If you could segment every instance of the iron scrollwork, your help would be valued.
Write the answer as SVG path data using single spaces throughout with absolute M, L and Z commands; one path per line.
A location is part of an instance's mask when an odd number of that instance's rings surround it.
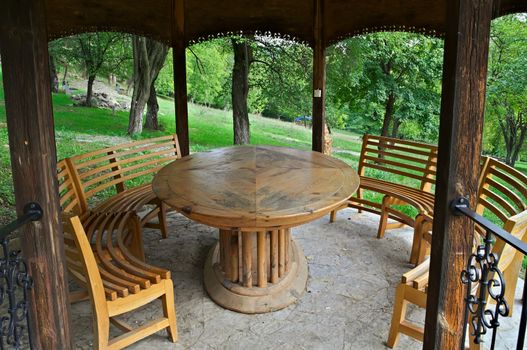
M 470 332 L 474 342 L 477 344 L 481 343 L 483 337 L 487 332 L 487 330 L 492 330 L 492 337 L 491 348 L 494 348 L 497 330 L 499 326 L 499 316 L 505 317 L 509 315 L 509 306 L 505 299 L 505 281 L 501 272 L 498 268 L 498 263 L 499 259 L 498 255 L 492 252 L 492 237 L 489 231 L 487 232 L 484 243 L 478 246 L 475 253 L 470 256 L 467 267 L 462 273 L 461 279 L 464 284 L 468 285 L 466 299 L 466 317 L 470 318 L 469 322 Z M 494 300 L 495 306 L 487 305 L 490 299 Z
M 7 345 L 15 349 L 20 349 L 26 329 L 28 329 L 27 321 L 28 313 L 28 291 L 32 286 L 32 281 L 28 274 L 26 264 L 22 259 L 21 250 L 9 251 L 9 239 L 4 239 L 1 243 L 4 256 L 0 261 L 0 308 L 4 305 L 7 299 L 7 315 L 0 317 L 0 349 L 4 349 Z
M 4 227 L 0 228 L 0 243 L 2 247 L 2 254 L 0 257 L 0 350 L 7 349 L 19 349 L 27 344 L 31 348 L 31 336 L 29 327 L 28 298 L 28 292 L 32 288 L 33 283 L 20 250 L 11 250 L 9 246 L 10 242 L 9 235 L 21 227 L 32 221 L 37 221 L 41 219 L 43 214 L 42 209 L 38 203 L 28 203 L 24 208 L 23 215 L 11 223 Z M 24 337 L 27 329 L 27 339 Z

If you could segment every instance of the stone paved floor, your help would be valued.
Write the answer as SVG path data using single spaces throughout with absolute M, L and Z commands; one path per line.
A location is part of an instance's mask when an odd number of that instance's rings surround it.
M 412 267 L 407 263 L 411 239 L 411 229 L 399 229 L 388 232 L 384 240 L 375 239 L 378 217 L 370 214 L 359 214 L 349 208 L 340 212 L 335 223 L 329 225 L 327 217 L 294 229 L 292 235 L 307 256 L 309 267 L 309 277 L 306 291 L 297 303 L 277 312 L 257 315 L 245 315 L 226 310 L 218 306 L 209 299 L 202 287 L 202 269 L 208 250 L 217 240 L 217 230 L 193 222 L 175 213 L 169 214 L 171 231 L 169 239 L 161 240 L 158 231 L 146 230 L 144 234 L 145 248 L 148 262 L 171 270 L 176 286 L 176 301 L 179 341 L 175 344 L 168 342 L 165 332 L 161 332 L 135 344 L 131 349 L 357 349 L 365 350 L 384 349 L 391 318 L 394 289 L 402 274 Z M 80 303 L 72 306 L 73 323 L 77 349 L 92 349 L 91 311 L 88 303 Z M 160 315 L 160 305 L 156 302 L 126 317 L 128 323 L 141 324 Z M 397 349 L 420 349 L 422 344 L 403 336 Z M 411 308 L 410 319 L 424 320 L 424 310 Z

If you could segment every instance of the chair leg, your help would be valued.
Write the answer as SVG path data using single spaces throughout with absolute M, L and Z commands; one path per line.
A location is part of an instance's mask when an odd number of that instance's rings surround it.
M 334 210 L 332 212 L 331 210 L 330 217 L 330 223 L 331 223 L 335 222 L 336 218 L 337 212 L 338 211 Z
M 105 350 L 109 348 L 110 336 L 110 317 L 99 318 L 94 315 L 93 319 L 94 341 L 94 349 L 99 350 Z
M 172 342 L 176 342 L 178 340 L 178 336 L 176 316 L 175 303 L 174 296 L 174 292 L 172 280 L 165 280 L 166 291 L 165 294 L 161 297 L 163 306 L 163 312 L 164 316 L 168 318 L 169 322 L 169 326 L 167 328 L 167 332 L 169 337 Z
M 166 215 L 167 207 L 165 203 L 161 202 L 159 206 L 159 209 L 158 218 L 161 232 L 164 239 L 168 238 L 168 229 L 166 219 Z
M 400 336 L 399 328 L 401 323 L 405 320 L 408 303 L 405 299 L 405 290 L 407 286 L 401 283 L 398 286 L 396 290 L 391 324 L 388 339 L 386 343 L 389 348 L 394 348 L 397 344 L 399 340 Z
M 382 202 L 380 219 L 377 236 L 379 239 L 384 237 L 388 221 L 388 213 L 387 208 L 390 206 L 392 198 L 389 196 L 384 196 Z
M 514 308 L 515 294 L 517 284 L 518 280 L 518 276 L 522 265 L 523 255 L 518 252 L 516 252 L 514 257 L 511 263 L 507 266 L 503 272 L 504 281 L 506 288 L 504 297 L 507 302 L 509 306 L 509 317 L 512 317 Z

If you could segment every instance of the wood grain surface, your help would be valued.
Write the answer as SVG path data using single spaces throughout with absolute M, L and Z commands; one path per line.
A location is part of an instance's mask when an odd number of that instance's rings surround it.
M 293 149 L 269 146 L 238 146 L 190 155 L 168 165 L 159 171 L 153 181 L 153 190 L 159 198 L 191 219 L 219 228 L 250 230 L 275 227 L 289 227 L 301 224 L 317 218 L 343 204 L 355 191 L 360 183 L 357 173 L 343 162 L 316 152 L 309 152 Z

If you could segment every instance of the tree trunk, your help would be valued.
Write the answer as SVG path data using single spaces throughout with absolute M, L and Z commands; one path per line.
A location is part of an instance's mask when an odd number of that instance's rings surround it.
M 49 55 L 49 64 L 50 72 L 51 92 L 54 93 L 58 93 L 59 87 L 58 79 L 54 59 L 53 55 Z
M 505 163 L 510 166 L 514 166 L 516 161 L 518 160 L 519 153 L 527 137 L 527 121 L 524 120 L 524 112 L 518 112 L 517 116 L 511 108 L 504 114 L 503 119 L 499 119 L 499 124 L 505 144 L 505 148 L 506 154 L 505 159 Z
M 93 86 L 94 81 L 96 77 L 95 75 L 90 75 L 88 78 L 87 92 L 86 97 L 85 106 L 87 107 L 91 107 L 92 105 Z
M 392 124 L 392 128 L 391 137 L 393 138 L 397 138 L 398 136 L 398 131 L 401 124 L 401 121 L 398 119 L 394 119 Z
M 393 114 L 395 102 L 395 96 L 393 92 L 390 92 L 387 99 L 385 103 L 385 112 L 383 121 L 383 125 L 381 131 L 381 136 L 385 137 L 388 136 L 389 127 L 393 118 Z
M 247 100 L 249 88 L 248 82 L 250 63 L 252 60 L 252 49 L 247 41 L 241 41 L 232 37 L 231 42 L 233 47 L 234 59 L 232 85 L 232 97 L 233 119 L 234 144 L 246 144 L 250 143 L 250 126 L 248 114 Z
M 158 122 L 158 116 L 159 106 L 157 100 L 157 96 L 154 84 L 153 82 L 150 91 L 149 98 L 147 102 L 147 109 L 145 127 L 146 129 L 155 130 L 160 130 Z
M 68 66 L 66 63 L 64 73 L 62 81 L 62 82 L 63 87 L 66 83 L 66 81 L 68 70 Z
M 131 135 L 142 132 L 142 118 L 145 106 L 151 95 L 151 89 L 164 63 L 169 48 L 165 45 L 144 37 L 134 36 L 133 41 L 134 67 L 133 86 L 133 90 L 129 120 L 128 133 Z M 156 125 L 157 127 L 157 110 L 156 112 Z

